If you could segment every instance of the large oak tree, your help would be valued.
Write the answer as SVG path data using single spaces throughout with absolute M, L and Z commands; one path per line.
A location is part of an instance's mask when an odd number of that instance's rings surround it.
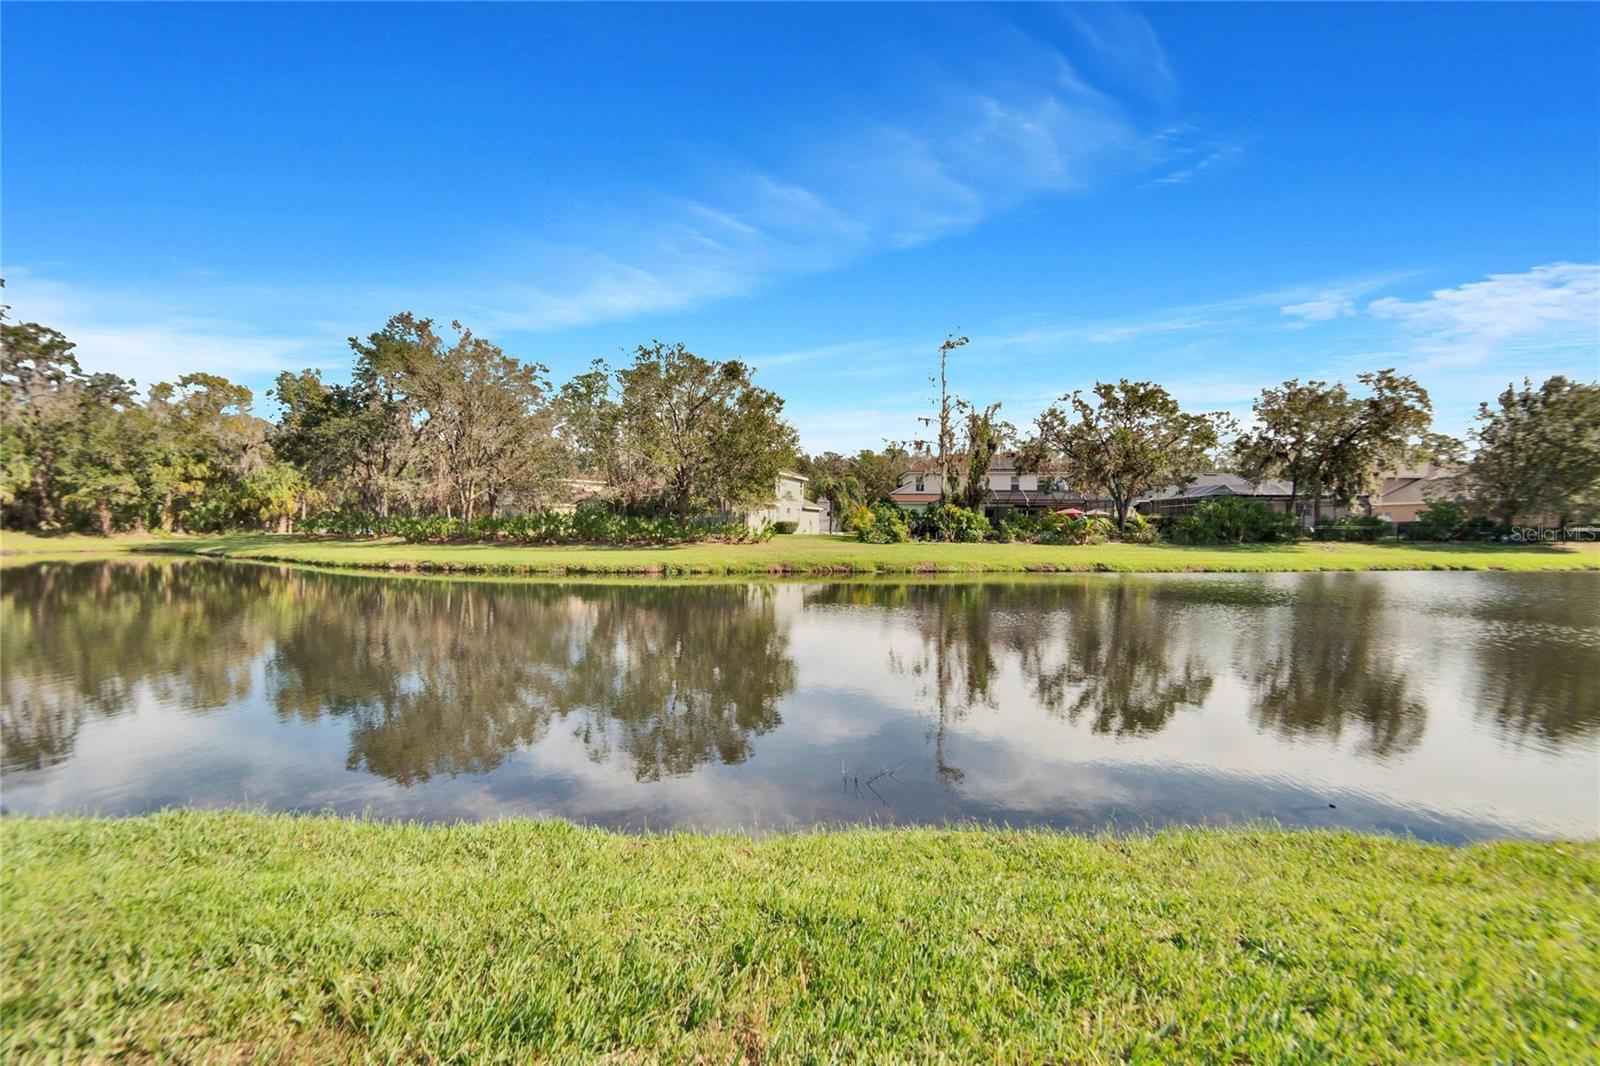
M 1119 527 L 1125 524 L 1132 505 L 1140 496 L 1157 489 L 1191 483 L 1195 472 L 1203 470 L 1229 419 L 1223 413 L 1199 414 L 1185 413 L 1165 389 L 1151 382 L 1131 382 L 1124 378 L 1116 383 L 1099 382 L 1092 388 L 1092 401 L 1079 389 L 1038 415 L 1033 436 L 1022 447 L 1022 464 L 1035 469 L 1058 464 L 1075 489 L 1102 494 L 1111 501 Z

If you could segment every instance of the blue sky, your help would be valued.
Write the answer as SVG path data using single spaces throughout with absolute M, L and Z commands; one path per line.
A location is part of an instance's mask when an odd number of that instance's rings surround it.
M 317 366 L 336 379 L 348 368 L 347 335 L 369 333 L 398 309 L 462 321 L 561 378 L 649 339 L 682 340 L 703 356 L 747 359 L 782 396 L 808 450 L 857 448 L 913 434 L 937 344 L 950 329 L 972 336 L 952 372 L 957 389 L 1022 424 L 1059 393 L 1120 375 L 1164 382 L 1190 407 L 1246 413 L 1256 391 L 1291 376 L 1341 378 L 1384 365 L 1412 372 L 1434 393 L 1439 429 L 1463 431 L 1477 403 L 1524 374 L 1600 378 L 1600 5 L 883 6 L 137 5 L 7 3 L 3 9 L 0 256 L 14 315 L 55 324 L 79 342 L 83 364 L 150 382 L 208 368 L 265 390 L 278 370 Z

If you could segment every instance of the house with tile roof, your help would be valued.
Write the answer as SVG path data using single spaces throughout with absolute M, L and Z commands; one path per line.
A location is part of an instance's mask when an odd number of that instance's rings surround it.
M 1018 467 L 1016 452 L 1003 451 L 995 454 L 986 478 L 985 511 L 1035 513 L 1075 508 L 1084 511 L 1107 508 L 1109 500 L 1073 489 L 1059 470 L 1022 471 Z M 894 503 L 908 510 L 919 510 L 941 498 L 941 478 L 932 459 L 923 458 L 914 462 L 890 497 Z

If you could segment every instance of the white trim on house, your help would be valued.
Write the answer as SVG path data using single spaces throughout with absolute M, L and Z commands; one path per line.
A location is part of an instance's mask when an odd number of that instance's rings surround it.
M 806 476 L 790 471 L 782 471 L 777 476 L 775 488 L 775 500 L 772 504 L 747 512 L 744 520 L 754 529 L 766 522 L 792 521 L 796 523 L 796 532 L 813 534 L 831 531 L 831 514 L 825 518 L 826 508 L 805 498 L 805 486 L 809 480 Z

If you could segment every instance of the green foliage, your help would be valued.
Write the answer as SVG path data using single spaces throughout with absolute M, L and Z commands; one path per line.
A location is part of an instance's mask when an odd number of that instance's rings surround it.
M 889 503 L 892 492 L 898 487 L 910 467 L 911 457 L 903 447 L 889 444 L 880 453 L 865 448 L 852 457 L 829 451 L 815 456 L 798 455 L 796 468 L 810 479 L 807 488 L 807 498 L 828 500 L 843 529 L 853 531 L 853 518 L 859 508 L 875 503 Z
M 1513 528 L 1511 524 L 1499 521 L 1489 515 L 1477 515 L 1467 520 L 1460 529 L 1461 539 L 1486 542 L 1502 540 L 1511 534 Z
M 474 517 L 513 498 L 524 506 L 550 499 L 559 470 L 551 392 L 545 366 L 522 362 L 455 322 L 451 342 L 435 331 L 433 321 L 402 312 L 364 340 L 350 340 L 357 360 L 349 388 L 323 388 L 314 375 L 280 376 L 276 395 L 283 410 L 279 439 L 290 457 L 318 456 L 312 466 L 331 482 L 328 496 L 338 504 L 388 514 L 396 510 Z
M 1492 406 L 1482 403 L 1473 435 L 1477 448 L 1461 480 L 1463 490 L 1478 510 L 1494 515 L 1504 525 L 1520 520 L 1554 519 L 1561 524 L 1589 520 L 1600 514 L 1600 383 L 1583 384 L 1556 375 L 1536 389 L 1526 379 L 1521 390 L 1508 387 Z
M 911 525 L 912 534 L 916 539 L 959 542 L 980 542 L 994 536 L 994 529 L 981 511 L 961 507 L 953 503 L 932 503 L 914 516 Z
M 1116 527 L 1110 519 L 1103 516 L 1074 515 L 1046 512 L 1038 515 L 1010 514 L 1001 519 L 997 539 L 1013 542 L 1066 545 L 1104 544 L 1114 536 Z
M 1298 539 L 1301 531 L 1298 519 L 1292 515 L 1275 511 L 1263 501 L 1237 496 L 1225 496 L 1199 504 L 1191 514 L 1180 516 L 1172 522 L 1170 536 L 1176 543 L 1205 545 L 1212 544 L 1287 543 Z
M 904 513 L 896 504 L 878 503 L 860 508 L 853 514 L 851 524 L 859 541 L 874 544 L 890 544 L 911 541 L 911 530 Z
M 1118 527 L 1124 524 L 1136 498 L 1161 486 L 1182 484 L 1206 464 L 1209 451 L 1217 445 L 1219 428 L 1228 425 L 1225 414 L 1200 415 L 1183 412 L 1175 400 L 1158 384 L 1123 380 L 1117 383 L 1098 382 L 1093 389 L 1094 404 L 1077 391 L 1062 398 L 1068 406 L 1053 405 L 1037 417 L 1034 436 L 1022 448 L 1022 464 L 1035 469 L 1050 462 L 1060 466 L 1073 484 L 1101 494 L 1113 502 Z
M 1413 540 L 1440 541 L 1454 540 L 1461 537 L 1470 520 L 1470 511 L 1462 504 L 1455 501 L 1440 500 L 1419 511 L 1416 520 L 1402 525 L 1399 530 L 1401 536 Z
M 1389 524 L 1374 516 L 1347 516 L 1346 517 L 1322 522 L 1316 526 L 1313 535 L 1318 541 L 1372 541 L 1388 532 Z
M 599 472 L 621 510 L 643 517 L 672 514 L 676 523 L 602 529 L 611 519 L 586 517 L 533 540 L 627 543 L 734 536 L 706 516 L 767 502 L 796 441 L 775 394 L 755 387 L 743 363 L 702 361 L 678 344 L 640 347 L 633 365 L 612 378 L 602 363 L 555 394 L 541 365 L 521 362 L 455 322 L 447 338 L 428 320 L 403 312 L 363 339 L 351 339 L 355 362 L 349 385 L 327 385 L 316 371 L 280 375 L 272 392 L 281 412 L 276 426 L 252 415 L 250 390 L 212 374 L 193 374 L 152 387 L 142 405 L 122 378 L 82 373 L 66 337 L 39 324 L 4 322 L 4 357 L 0 373 L 0 518 L 23 528 L 205 532 L 240 526 L 287 530 L 314 505 L 327 510 L 318 527 L 388 531 L 392 520 L 411 519 L 407 535 L 423 539 L 477 537 L 475 520 L 514 509 L 536 511 L 570 497 L 564 475 Z
M 1437 501 L 1419 511 L 1417 518 L 1419 523 L 1437 530 L 1452 531 L 1459 529 L 1469 520 L 1470 514 L 1466 507 L 1455 501 Z
M 1118 534 L 1119 539 L 1129 543 L 1144 544 L 1152 544 L 1159 543 L 1161 539 L 1160 531 L 1156 524 L 1143 514 L 1133 511 L 1128 514 L 1127 519 Z
M 989 493 L 987 476 L 995 455 L 1016 435 L 1014 426 L 998 419 L 999 402 L 982 409 L 964 400 L 957 400 L 957 409 L 964 417 L 964 431 L 959 453 L 955 456 L 960 483 L 956 493 L 957 503 L 970 510 L 980 510 Z
M 769 539 L 777 529 L 771 522 L 754 529 L 741 520 L 629 515 L 596 506 L 581 506 L 571 512 L 537 511 L 514 515 L 494 516 L 480 515 L 470 519 L 440 515 L 394 516 L 339 512 L 310 516 L 299 525 L 302 531 L 346 536 L 398 537 L 409 543 L 460 543 L 638 545 L 655 545 L 711 542 L 734 544 L 757 543 Z
M 655 343 L 637 348 L 633 365 L 617 372 L 614 391 L 591 379 L 582 391 L 566 397 L 578 412 L 584 433 L 593 438 L 586 448 L 606 448 L 608 476 L 631 508 L 658 509 L 680 516 L 771 503 L 778 474 L 792 462 L 798 443 L 794 429 L 781 418 L 783 399 L 753 383 L 751 368 L 739 361 L 708 361 L 688 351 L 682 344 Z M 603 363 L 593 373 L 605 375 Z
M 780 520 L 772 523 L 773 533 L 781 535 L 788 535 L 796 533 L 799 523 L 793 520 Z
M 283 532 L 289 531 L 295 517 L 309 505 L 312 492 L 309 480 L 301 470 L 287 462 L 275 462 L 245 476 L 238 485 L 238 505 L 242 516 L 248 523 Z
M 4 354 L 0 369 L 0 471 L 4 474 L 3 503 L 6 524 L 45 530 L 92 530 L 101 534 L 156 526 L 164 529 L 215 530 L 240 523 L 242 506 L 248 523 L 256 522 L 240 499 L 245 482 L 271 466 L 265 442 L 266 423 L 250 414 L 251 391 L 212 374 L 194 374 L 152 387 L 144 404 L 135 399 L 134 383 L 108 374 L 83 374 L 69 342 L 57 332 L 33 323 L 3 325 Z
M 1428 393 L 1413 378 L 1386 369 L 1357 375 L 1368 395 L 1353 397 L 1342 383 L 1290 380 L 1279 387 L 1265 389 L 1253 405 L 1256 426 L 1235 443 L 1235 462 L 1243 475 L 1251 478 L 1278 477 L 1290 482 L 1295 496 L 1312 499 L 1317 507 L 1326 495 L 1345 505 L 1372 488 L 1379 470 L 1438 457 L 1456 443 L 1428 434 L 1432 411 Z

